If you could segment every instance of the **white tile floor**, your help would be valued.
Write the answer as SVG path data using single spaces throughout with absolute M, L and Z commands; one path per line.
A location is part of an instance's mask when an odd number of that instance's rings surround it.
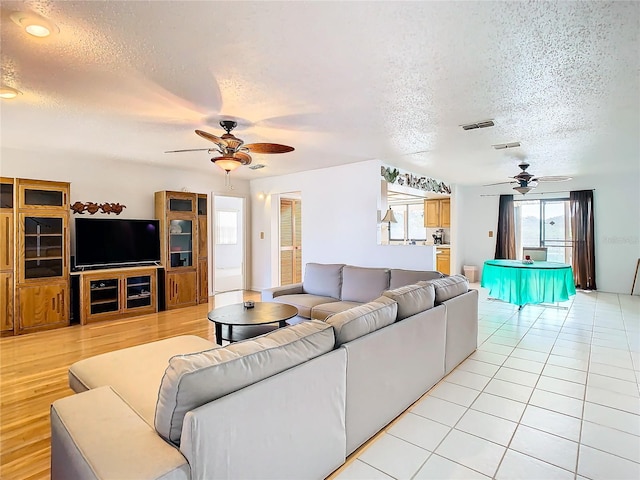
M 437 385 L 415 406 L 357 457 L 337 478 L 342 480 L 359 479 L 468 479 L 485 478 L 508 479 L 640 479 L 640 296 L 580 292 L 561 307 L 527 306 L 520 311 L 514 306 L 486 298 L 486 289 L 480 289 L 478 350 Z

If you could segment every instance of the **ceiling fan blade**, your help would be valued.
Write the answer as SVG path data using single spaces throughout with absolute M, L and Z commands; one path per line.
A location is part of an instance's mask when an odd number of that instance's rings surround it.
M 203 138 L 204 138 L 222 147 L 226 147 L 228 146 L 227 142 L 223 139 L 221 138 L 204 131 L 200 130 L 195 130 L 195 133 Z
M 202 148 L 198 148 L 200 149 L 185 149 L 169 151 L 165 151 L 164 153 L 179 153 L 183 152 L 200 151 L 209 151 L 209 152 L 214 149 Z
M 564 176 L 542 176 L 540 177 L 534 178 L 530 181 L 551 182 L 559 182 L 568 181 L 572 179 L 572 177 Z
M 484 186 L 492 186 L 506 184 L 514 184 L 519 182 L 511 181 L 507 181 L 509 182 L 501 182 L 489 184 L 483 185 Z
M 251 144 L 246 144 L 242 147 L 248 150 L 253 153 L 272 154 L 288 153 L 289 152 L 294 151 L 294 148 L 289 146 L 279 144 L 269 143 L 253 143 Z

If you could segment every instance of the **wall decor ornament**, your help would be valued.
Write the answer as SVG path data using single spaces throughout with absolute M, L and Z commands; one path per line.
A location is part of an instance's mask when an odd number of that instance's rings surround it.
M 92 215 L 99 212 L 109 214 L 113 213 L 118 216 L 126 206 L 118 203 L 108 203 L 98 204 L 94 202 L 82 202 L 78 201 L 69 206 L 74 214 L 84 214 L 85 211 Z
M 397 183 L 398 185 L 405 186 L 425 191 L 429 191 L 437 193 L 451 194 L 451 187 L 443 182 L 427 177 L 421 177 L 408 173 L 400 174 L 396 168 L 392 170 L 388 167 L 381 167 L 381 176 L 389 183 Z

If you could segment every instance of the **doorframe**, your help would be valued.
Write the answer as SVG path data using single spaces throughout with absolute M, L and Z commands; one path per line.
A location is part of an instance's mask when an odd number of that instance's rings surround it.
M 242 265 L 241 269 L 242 279 L 242 290 L 247 290 L 247 271 L 248 231 L 250 219 L 249 211 L 247 207 L 248 201 L 247 195 L 241 194 L 236 194 L 227 192 L 219 193 L 212 191 L 210 195 L 210 204 L 208 213 L 209 231 L 209 239 L 208 244 L 209 256 L 213 260 L 210 262 L 208 275 L 209 279 L 209 296 L 215 295 L 215 268 L 216 260 L 215 256 L 216 252 L 215 246 L 216 210 L 216 206 L 215 201 L 216 197 L 232 197 L 242 199 L 241 218 L 243 228 L 242 237 Z

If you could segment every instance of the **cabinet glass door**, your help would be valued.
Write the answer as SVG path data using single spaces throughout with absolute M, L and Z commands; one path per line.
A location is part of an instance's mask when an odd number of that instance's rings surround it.
M 169 201 L 169 210 L 173 212 L 191 212 L 194 210 L 193 205 L 193 200 L 189 199 L 171 198 Z
M 64 205 L 64 195 L 62 191 L 58 190 L 35 189 L 31 188 L 24 188 L 24 201 L 23 205 L 26 207 L 31 206 L 55 206 L 60 207 Z
M 126 280 L 126 309 L 152 306 L 151 303 L 152 298 L 151 293 L 151 278 L 148 274 L 143 276 L 129 277 Z
M 0 208 L 13 209 L 13 183 L 0 183 Z
M 169 246 L 170 264 L 172 268 L 181 267 L 193 267 L 193 222 L 190 220 L 179 220 L 175 219 L 170 221 L 169 230 Z
M 64 270 L 64 230 L 62 218 L 48 217 L 35 217 L 29 216 L 24 218 L 24 249 L 23 253 L 24 259 L 24 271 L 25 279 L 30 279 L 63 276 Z
M 103 279 L 92 281 L 90 281 L 90 313 L 93 315 L 103 313 L 118 312 L 120 308 L 119 305 L 119 278 L 113 278 L 111 279 Z

